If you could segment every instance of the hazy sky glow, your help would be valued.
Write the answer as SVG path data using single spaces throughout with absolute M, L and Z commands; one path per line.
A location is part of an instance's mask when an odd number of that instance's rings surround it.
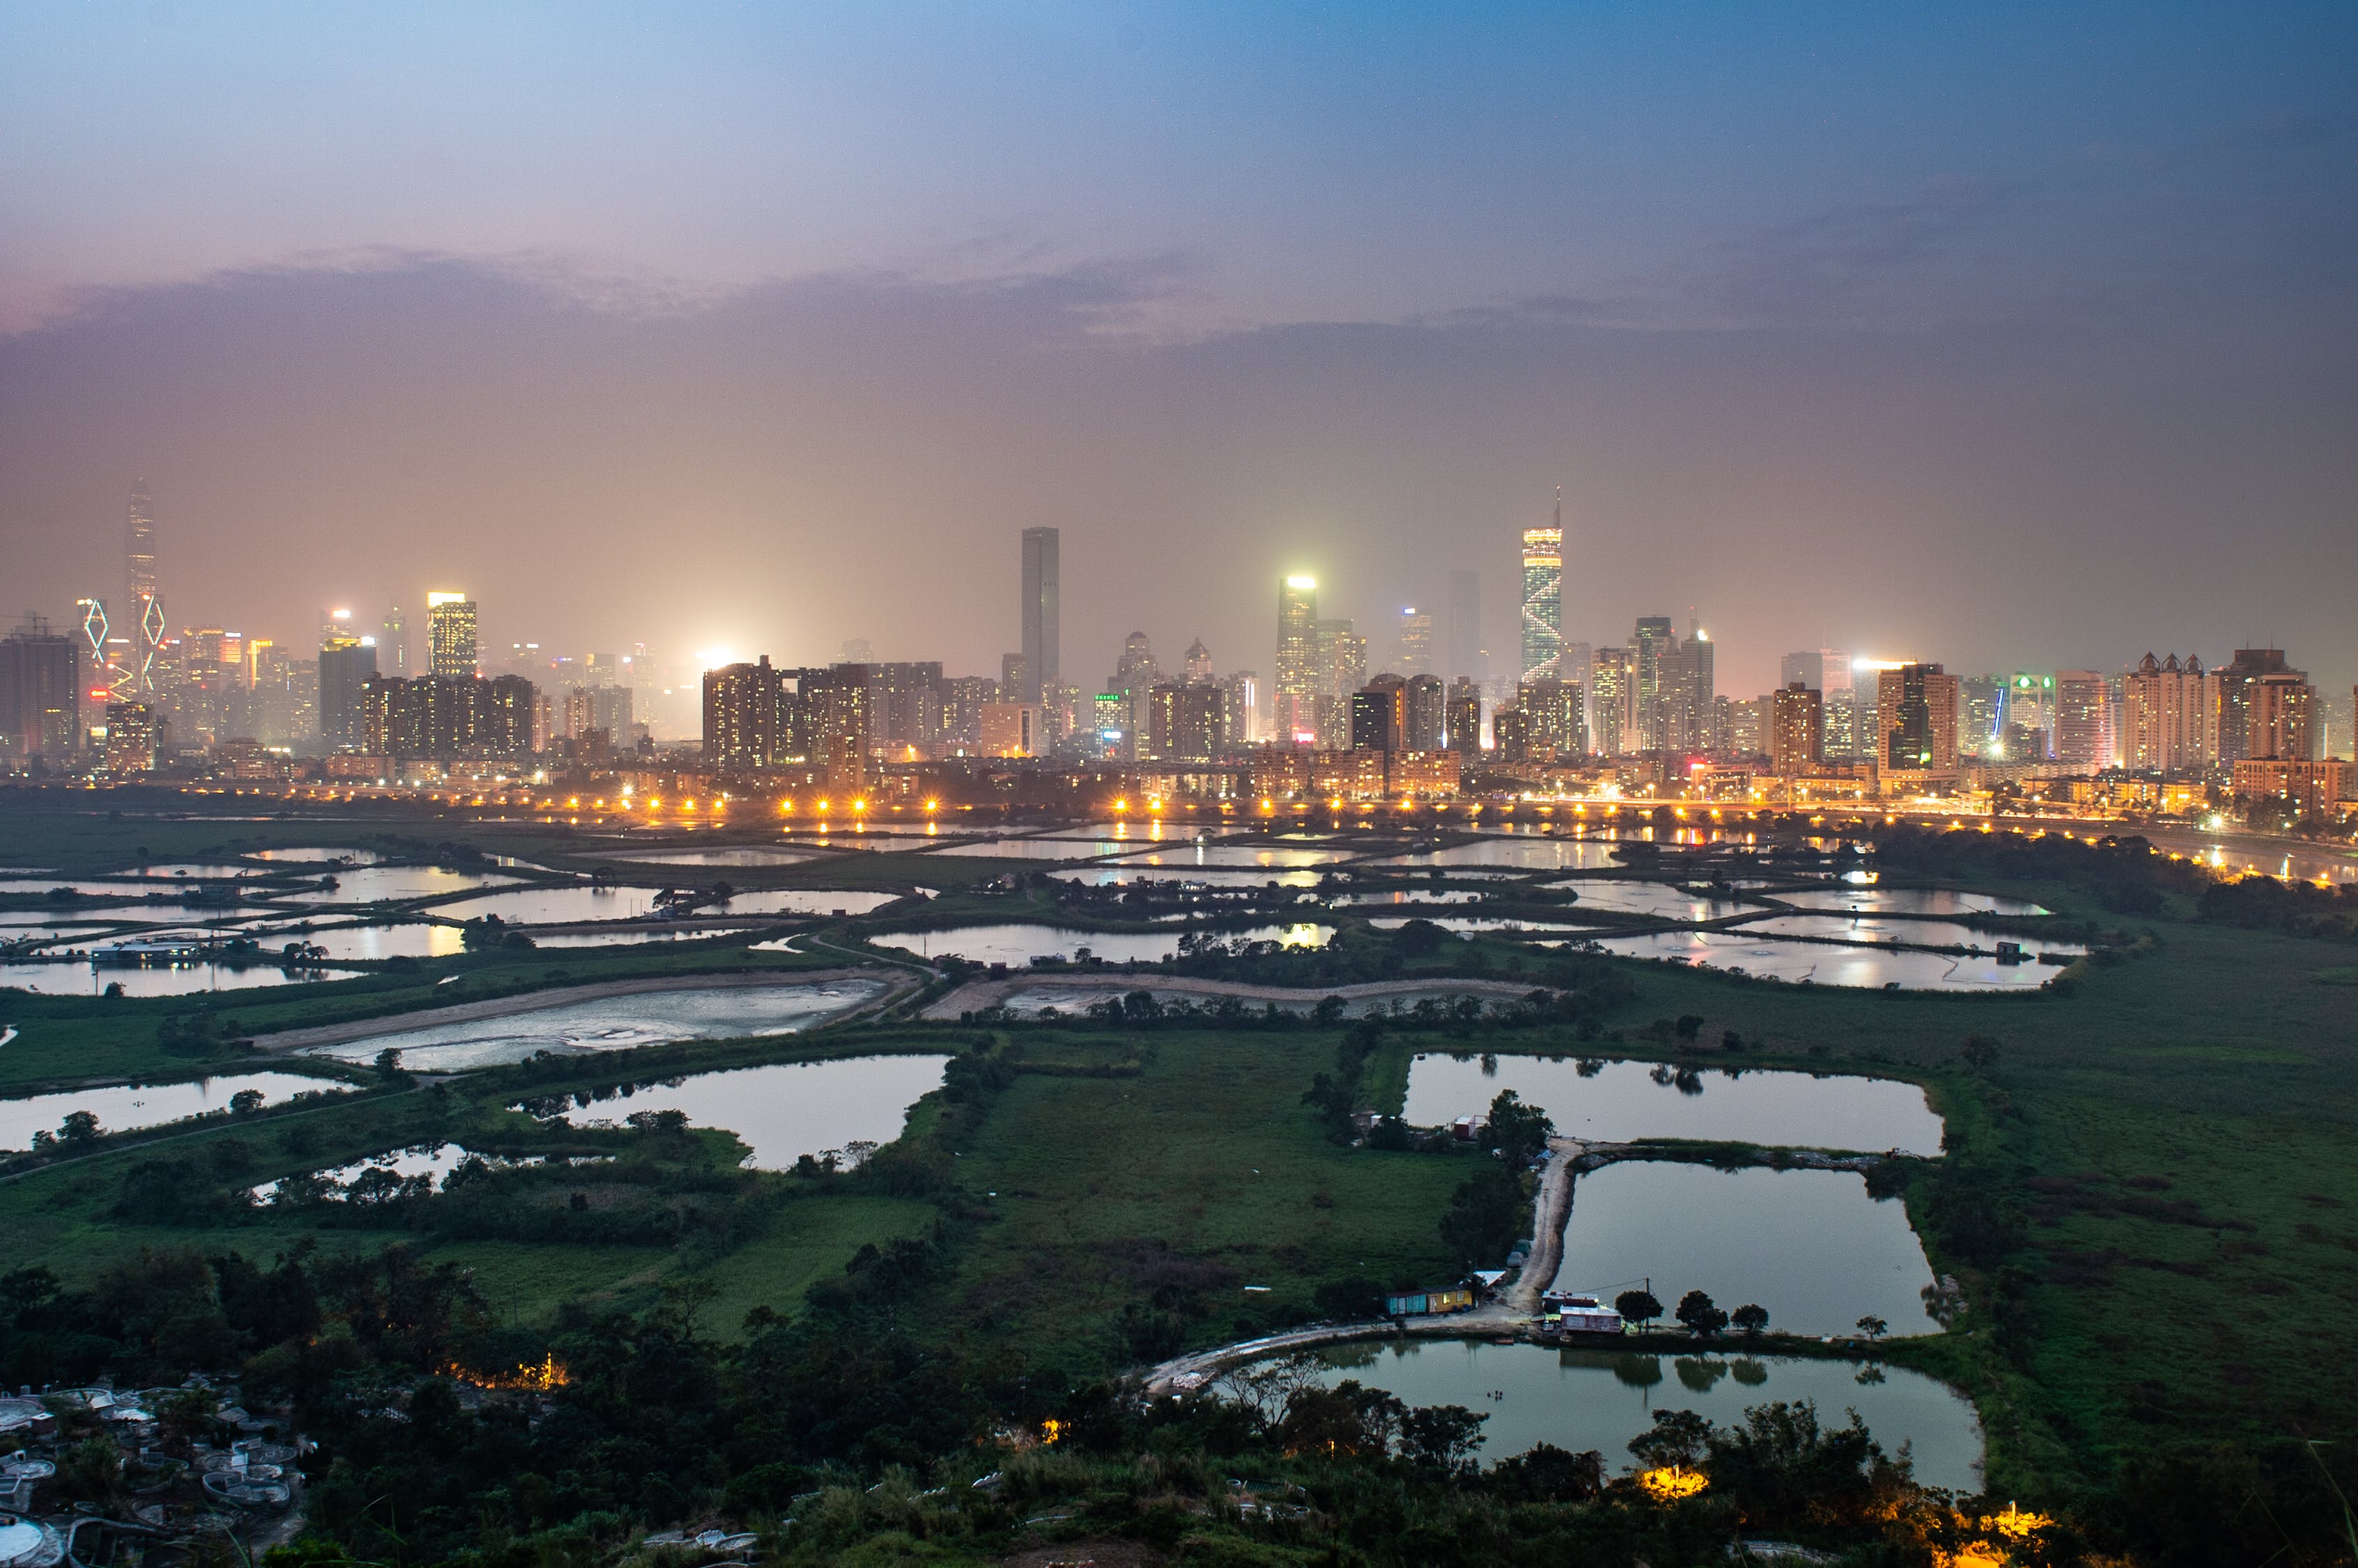
M 19 607 L 61 614 L 81 592 L 119 593 L 121 510 L 135 473 L 156 487 L 173 613 L 301 637 L 317 605 L 467 585 L 498 641 L 763 649 L 788 662 L 828 658 L 845 637 L 982 672 L 1013 642 L 1018 528 L 1065 527 L 1067 673 L 1095 682 L 1135 627 L 1171 656 L 1201 633 L 1223 666 L 1269 668 L 1278 573 L 1316 570 L 1336 611 L 1371 621 L 1477 566 L 1504 644 L 1514 535 L 1565 484 L 1574 544 L 1573 635 L 1615 641 L 1638 613 L 1696 610 L 1723 643 L 1722 690 L 1760 690 L 1783 650 L 1823 639 L 1972 668 L 2097 665 L 2274 636 L 2328 684 L 2357 674 L 2347 602 L 2358 559 L 2358 12 L 2347 6 L 1675 7 L 226 5 L 158 5 L 0 10 L 0 552 Z

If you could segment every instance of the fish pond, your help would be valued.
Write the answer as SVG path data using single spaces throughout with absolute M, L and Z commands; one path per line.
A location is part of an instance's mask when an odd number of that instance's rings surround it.
M 2050 910 L 2029 901 L 1985 893 L 1945 890 L 1869 887 L 1844 887 L 1786 891 L 1768 895 L 1778 901 L 1800 909 L 1860 911 L 1867 913 L 1933 915 L 1991 914 L 2011 916 L 2038 916 L 2050 914 Z
M 66 1114 L 81 1109 L 96 1115 L 101 1132 L 119 1132 L 162 1125 L 209 1112 L 229 1109 L 233 1097 L 250 1090 L 262 1096 L 262 1105 L 276 1105 L 302 1094 L 337 1094 L 349 1087 L 336 1080 L 280 1072 L 256 1072 L 161 1084 L 121 1084 L 0 1099 L 0 1150 L 24 1150 L 37 1131 L 56 1131 Z
M 582 886 L 540 887 L 482 895 L 433 907 L 431 913 L 439 918 L 462 922 L 493 914 L 513 925 L 562 925 L 646 919 L 657 913 L 656 888 L 628 886 Z M 699 914 L 741 916 L 768 914 L 862 914 L 901 895 L 882 892 L 796 889 L 736 892 L 729 900 L 698 905 Z
M 227 991 L 348 979 L 350 974 L 320 969 L 279 968 L 265 961 L 239 966 L 204 962 L 177 965 L 97 965 L 81 959 L 53 962 L 0 964 L 0 989 L 14 988 L 49 996 L 103 996 L 118 985 L 123 996 L 139 998 Z
M 1258 887 L 1315 888 L 1325 872 L 1315 869 L 1247 869 L 1236 867 L 1141 866 L 1125 863 L 1107 863 L 1048 872 L 1056 879 L 1100 886 L 1122 885 L 1140 882 L 1199 882 L 1207 885 L 1228 885 Z
M 287 892 L 274 892 L 273 898 L 287 903 L 351 904 L 448 896 L 507 882 L 511 879 L 419 866 L 380 866 L 327 871 L 325 880 L 335 883 L 334 887 L 312 886 Z
M 958 927 L 941 931 L 878 933 L 869 937 L 870 942 L 930 957 L 953 953 L 976 963 L 1029 964 L 1034 957 L 1072 957 L 1083 949 L 1105 962 L 1160 962 L 1179 953 L 1183 932 L 1106 933 L 1033 925 L 1008 924 Z M 1270 941 L 1290 947 L 1321 947 L 1335 934 L 1332 926 L 1302 924 L 1203 933 L 1203 936 L 1229 944 Z
M 1764 906 L 1689 892 L 1686 889 L 1657 882 L 1593 879 L 1579 879 L 1548 885 L 1575 896 L 1578 913 L 1595 911 L 1622 914 L 1654 916 L 1687 922 L 1711 921 Z
M 1497 1093 L 1511 1089 L 1527 1104 L 1542 1107 L 1563 1136 L 1611 1143 L 1660 1138 L 1876 1152 L 1894 1150 L 1928 1158 L 1941 1154 L 1942 1124 L 1918 1086 L 1889 1079 L 1782 1071 L 1680 1069 L 1659 1064 L 1501 1054 L 1478 1057 L 1426 1053 L 1412 1063 L 1402 1116 L 1412 1126 L 1436 1126 L 1486 1112 Z
M 816 1157 L 859 1141 L 881 1146 L 898 1139 L 910 1107 L 942 1084 L 947 1056 L 939 1054 L 888 1054 L 731 1069 L 625 1087 L 611 1098 L 583 1096 L 525 1103 L 523 1108 L 539 1116 L 562 1115 L 577 1126 L 620 1121 L 637 1112 L 676 1110 L 685 1113 L 691 1126 L 730 1130 L 748 1147 L 754 1169 L 786 1169 L 805 1153 Z
M 1316 1353 L 1314 1380 L 1328 1387 L 1348 1379 L 1387 1390 L 1410 1406 L 1459 1405 L 1488 1417 L 1478 1455 L 1487 1465 L 1544 1443 L 1575 1453 L 1596 1450 L 1612 1474 L 1635 1466 L 1627 1444 L 1651 1428 L 1656 1410 L 1687 1409 L 1719 1425 L 1741 1422 L 1746 1409 L 1779 1401 L 1814 1403 L 1822 1426 L 1841 1427 L 1852 1410 L 1888 1454 L 1907 1447 L 1919 1482 L 1966 1493 L 1980 1492 L 1984 1439 L 1972 1403 L 1947 1385 L 1913 1370 L 1844 1360 L 1747 1355 L 1736 1346 L 1676 1357 L 1455 1340 L 1411 1339 L 1332 1346 Z
M 800 1032 L 868 1000 L 882 989 L 880 981 L 850 980 L 676 989 L 558 1003 L 496 1017 L 388 1032 L 309 1050 L 305 1054 L 354 1062 L 373 1061 L 384 1050 L 398 1050 L 403 1066 L 415 1071 L 451 1071 L 520 1061 L 538 1052 L 583 1053 L 622 1050 L 683 1040 L 763 1037 Z
M 1545 838 L 1500 838 L 1481 839 L 1436 851 L 1419 852 L 1371 862 L 1372 866 L 1392 869 L 1497 868 L 1532 871 L 1606 869 L 1621 865 L 1617 854 L 1619 846 L 1612 841 Z
M 1606 1166 L 1575 1178 L 1555 1288 L 1600 1293 L 1606 1300 L 1649 1279 L 1653 1295 L 1670 1309 L 1690 1290 L 1703 1290 L 1725 1312 L 1749 1303 L 1767 1308 L 1770 1330 L 1812 1336 L 1852 1334 L 1862 1316 L 1881 1318 L 1894 1336 L 1938 1332 L 1921 1293 L 1936 1282 L 1901 1202 L 1869 1197 L 1864 1176 L 1855 1172 L 1744 1166 L 1726 1170 L 1688 1163 L 1630 1162 Z
M 1962 946 L 1994 952 L 1999 941 L 2015 941 L 2028 950 L 2077 957 L 2088 951 L 2082 943 L 1985 931 L 1949 920 L 1842 914 L 1779 914 L 1744 924 L 1742 931 L 1865 943 L 1898 943 L 1929 946 Z
M 1999 964 L 1994 957 L 1842 946 L 1752 935 L 1741 928 L 1730 930 L 1673 930 L 1596 938 L 1604 950 L 1634 957 L 1659 958 L 1798 982 L 1856 988 L 1947 990 L 2033 990 L 2059 972 L 2053 968 L 2032 963 Z

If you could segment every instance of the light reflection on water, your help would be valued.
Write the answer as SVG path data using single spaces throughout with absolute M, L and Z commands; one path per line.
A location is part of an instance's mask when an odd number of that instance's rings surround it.
M 1733 1077 L 1719 1069 L 1676 1073 L 1670 1067 L 1631 1061 L 1580 1061 L 1507 1054 L 1464 1059 L 1432 1052 L 1416 1058 L 1411 1068 L 1403 1116 L 1413 1126 L 1437 1126 L 1486 1111 L 1497 1093 L 1511 1088 L 1525 1103 L 1542 1107 L 1564 1136 L 1605 1141 L 1668 1138 L 1868 1152 L 1897 1150 L 1931 1158 L 1941 1153 L 1942 1123 L 1915 1085 L 1887 1079 L 1762 1070 L 1742 1071 Z
M 772 1065 L 716 1072 L 627 1088 L 610 1099 L 574 1100 L 562 1113 L 577 1127 L 604 1120 L 619 1123 L 639 1111 L 681 1110 L 692 1126 L 733 1130 L 751 1151 L 750 1164 L 758 1169 L 787 1169 L 801 1154 L 818 1154 L 859 1140 L 882 1145 L 898 1138 L 909 1108 L 941 1084 L 947 1055 L 911 1054 Z M 536 1114 L 555 1108 L 538 1102 L 526 1102 Z
M 1900 1201 L 1876 1202 L 1857 1172 L 1741 1167 L 1729 1170 L 1666 1162 L 1611 1164 L 1576 1177 L 1556 1288 L 1613 1294 L 1650 1278 L 1652 1293 L 1670 1309 L 1690 1290 L 1704 1290 L 1725 1312 L 1750 1302 L 1767 1308 L 1771 1329 L 1813 1336 L 1852 1333 L 1862 1315 L 1883 1318 L 1895 1336 L 1938 1332 L 1920 1292 L 1935 1281 Z
M 1183 932 L 1109 933 L 1021 924 L 964 926 L 941 931 L 878 933 L 868 937 L 873 944 L 930 957 L 955 954 L 974 962 L 1028 965 L 1034 957 L 1073 956 L 1083 948 L 1107 962 L 1159 961 L 1177 955 Z M 1332 926 L 1298 924 L 1205 933 L 1225 943 L 1273 941 L 1287 946 L 1321 946 L 1335 934 Z
M 1325 1368 L 1316 1380 L 1329 1386 L 1347 1379 L 1388 1390 L 1411 1406 L 1457 1404 L 1488 1416 L 1479 1454 L 1485 1465 L 1522 1453 L 1542 1441 L 1574 1453 L 1598 1451 L 1611 1474 L 1633 1466 L 1627 1442 L 1650 1429 L 1656 1410 L 1686 1409 L 1723 1425 L 1740 1422 L 1747 1406 L 1812 1400 L 1823 1426 L 1843 1426 L 1853 1409 L 1887 1454 L 1909 1444 L 1918 1481 L 1963 1492 L 1979 1492 L 1983 1438 L 1971 1402 L 1940 1381 L 1903 1368 L 1878 1368 L 1862 1383 L 1862 1366 L 1849 1361 L 1746 1355 L 1728 1346 L 1682 1357 L 1453 1340 L 1397 1340 L 1332 1347 L 1319 1354 Z

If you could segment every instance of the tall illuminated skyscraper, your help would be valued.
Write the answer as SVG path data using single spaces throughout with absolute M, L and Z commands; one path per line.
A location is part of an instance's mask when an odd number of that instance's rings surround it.
M 1563 552 L 1562 500 L 1559 492 L 1553 526 L 1525 530 L 1522 542 L 1521 681 L 1530 682 L 1554 677 L 1563 646 L 1562 620 Z
M 127 602 L 135 615 L 131 642 L 130 679 L 124 684 L 141 692 L 154 690 L 157 672 L 156 666 L 167 639 L 168 626 L 157 581 L 157 544 L 151 494 L 143 478 L 134 482 L 128 512 L 125 551 Z
M 1316 736 L 1315 699 L 1321 688 L 1318 654 L 1316 579 L 1308 576 L 1289 576 L 1281 584 L 1275 674 L 1273 688 L 1276 739 L 1280 744 L 1312 743 Z
M 1044 690 L 1061 682 L 1059 654 L 1060 532 L 1053 527 L 1034 527 L 1022 531 L 1022 703 L 1041 704 Z
M 428 674 L 441 678 L 471 678 L 478 674 L 478 635 L 477 605 L 461 591 L 440 591 L 428 593 Z

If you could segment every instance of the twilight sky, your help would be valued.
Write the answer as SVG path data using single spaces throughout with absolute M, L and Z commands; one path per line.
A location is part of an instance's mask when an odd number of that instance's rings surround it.
M 2327 5 L 190 5 L 0 6 L 0 575 L 20 608 L 64 617 L 80 593 L 120 595 L 122 510 L 135 475 L 155 487 L 173 619 L 301 640 L 329 600 L 374 612 L 455 583 L 482 601 L 487 640 L 828 659 L 846 638 L 983 673 L 1013 643 L 1019 528 L 1065 528 L 1066 676 L 1092 685 L 1137 628 L 1170 660 L 1200 633 L 1223 667 L 1271 668 L 1276 577 L 1309 569 L 1368 632 L 1465 567 L 1482 570 L 1497 668 L 1510 660 L 1515 535 L 1566 490 L 1573 637 L 1617 642 L 1638 613 L 1695 611 L 1720 642 L 1723 692 L 1765 689 L 1780 652 L 1823 642 L 1973 669 L 2095 665 L 2274 638 L 2329 687 L 2358 676 L 2358 8 Z

